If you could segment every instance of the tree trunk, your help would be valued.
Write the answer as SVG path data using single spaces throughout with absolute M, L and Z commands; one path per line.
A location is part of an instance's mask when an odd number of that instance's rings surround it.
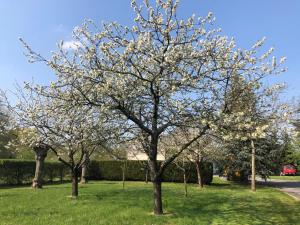
M 125 187 L 125 169 L 126 168 L 122 167 L 122 184 L 123 190 Z
M 161 188 L 161 180 L 159 179 L 160 180 L 153 181 L 154 200 L 154 214 L 157 215 L 162 215 L 163 213 L 162 199 Z
M 63 168 L 61 168 L 60 171 L 60 183 L 63 183 Z
M 72 170 L 72 197 L 77 198 L 78 196 L 78 171 L 76 170 Z
M 42 188 L 42 174 L 44 166 L 44 158 L 38 157 L 36 157 L 36 161 L 35 176 L 32 183 L 32 187 L 35 188 Z
M 251 140 L 251 146 L 252 150 L 251 159 L 252 161 L 251 166 L 252 164 L 251 168 L 252 172 L 251 176 L 252 174 L 251 179 L 251 189 L 254 193 L 256 190 L 256 177 L 255 179 L 256 172 L 255 157 L 255 148 L 253 140 Z
M 48 148 L 39 146 L 35 147 L 34 150 L 36 155 L 35 157 L 36 163 L 35 174 L 34 178 L 32 182 L 32 187 L 35 188 L 42 188 L 43 176 L 44 162 L 47 155 Z
M 187 183 L 186 174 L 186 170 L 184 169 L 183 177 L 185 190 L 185 196 L 186 198 L 188 194 L 187 191 Z
M 153 185 L 153 196 L 154 204 L 153 213 L 156 215 L 162 215 L 163 213 L 162 197 L 161 186 L 161 176 L 162 175 L 158 174 L 158 168 L 157 161 L 155 160 L 150 160 L 149 165 L 151 177 Z
M 195 162 L 196 169 L 197 173 L 197 178 L 199 187 L 203 188 L 204 185 L 202 172 L 201 163 L 199 159 L 198 158 Z
M 85 184 L 88 183 L 87 176 L 87 169 L 89 161 L 87 154 L 86 155 L 85 153 L 83 158 L 84 162 L 82 166 L 81 175 L 80 182 L 81 184 Z
M 147 185 L 148 181 L 148 167 L 146 169 L 145 178 L 145 182 Z
M 49 182 L 52 183 L 53 183 L 53 173 L 54 172 L 50 171 L 49 176 Z
M 81 184 L 85 184 L 89 182 L 87 181 L 86 176 L 87 166 L 85 164 L 82 166 L 81 175 L 80 182 Z

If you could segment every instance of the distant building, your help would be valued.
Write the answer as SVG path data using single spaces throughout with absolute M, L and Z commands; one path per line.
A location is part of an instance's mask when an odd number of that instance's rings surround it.
M 127 160 L 148 160 L 148 158 L 147 154 L 143 152 L 144 151 L 140 149 L 133 143 L 128 146 L 131 149 L 127 151 Z M 165 161 L 165 155 L 161 153 L 158 152 L 157 156 L 157 160 L 163 161 L 164 159 Z

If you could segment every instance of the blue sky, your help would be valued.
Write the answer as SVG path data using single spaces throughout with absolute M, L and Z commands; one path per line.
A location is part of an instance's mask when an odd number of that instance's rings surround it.
M 28 0 L 24 1 L 16 0 L 0 0 L 0 26 L 1 30 L 0 37 L 0 88 L 4 90 L 13 90 L 15 81 L 20 83 L 34 79 L 35 82 L 45 84 L 55 77 L 44 64 L 29 64 L 23 53 L 23 49 L 18 39 L 20 36 L 29 43 L 32 48 L 47 57 L 56 48 L 56 44 L 61 40 L 70 41 L 72 29 L 82 23 L 85 18 L 92 19 L 96 22 L 107 21 L 117 21 L 123 24 L 131 25 L 134 16 L 130 7 L 130 0 L 43 0 Z M 275 56 L 287 56 L 286 66 L 290 69 L 285 73 L 268 82 L 286 82 L 288 87 L 283 96 L 288 99 L 300 96 L 300 24 L 300 0 L 250 0 L 246 1 L 236 0 L 182 0 L 179 9 L 179 16 L 184 18 L 194 13 L 199 16 L 205 16 L 210 10 L 217 17 L 216 26 L 221 27 L 225 35 L 235 38 L 239 46 L 246 48 L 251 47 L 255 41 L 265 36 L 267 37 L 266 47 L 275 47 Z

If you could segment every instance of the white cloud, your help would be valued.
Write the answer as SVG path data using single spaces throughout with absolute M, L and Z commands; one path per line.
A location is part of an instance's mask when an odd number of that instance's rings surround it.
M 63 42 L 62 48 L 65 49 L 71 49 L 75 50 L 83 46 L 82 45 L 79 41 L 70 40 L 72 41 L 67 41 Z

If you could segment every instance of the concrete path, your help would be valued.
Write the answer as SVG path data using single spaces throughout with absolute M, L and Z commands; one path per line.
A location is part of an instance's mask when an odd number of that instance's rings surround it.
M 265 181 L 261 180 L 258 180 L 257 183 L 263 185 L 265 185 L 277 188 L 282 191 L 296 199 L 300 201 L 300 183 L 299 181 L 295 181 L 277 180 L 269 180 Z

